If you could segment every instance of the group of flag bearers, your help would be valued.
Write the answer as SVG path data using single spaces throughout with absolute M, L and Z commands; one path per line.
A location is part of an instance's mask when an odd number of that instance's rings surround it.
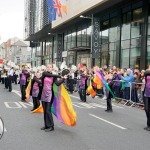
M 66 125 L 71 126 L 76 126 L 76 114 L 72 106 L 72 102 L 68 93 L 66 84 L 68 85 L 71 95 L 74 84 L 74 78 L 76 73 L 77 73 L 76 77 L 78 82 L 78 76 L 80 79 L 77 85 L 80 99 L 82 102 L 86 102 L 86 98 L 87 92 L 94 98 L 97 93 L 96 89 L 93 85 L 93 83 L 97 85 L 97 87 L 101 88 L 105 86 L 107 89 L 107 107 L 106 112 L 113 112 L 111 99 L 115 97 L 112 91 L 113 86 L 112 73 L 106 78 L 103 74 L 99 67 L 95 66 L 92 74 L 88 72 L 88 69 L 81 64 L 78 65 L 78 69 L 76 66 L 72 66 L 69 70 L 64 62 L 60 67 L 60 72 L 55 64 L 49 64 L 40 68 L 33 68 L 29 70 L 29 66 L 23 66 L 22 71 L 18 74 L 20 77 L 19 81 L 21 94 L 21 101 L 26 102 L 30 101 L 29 100 L 31 96 L 33 100 L 33 107 L 32 112 L 35 113 L 44 112 L 44 126 L 40 129 L 46 132 L 54 131 L 54 125 L 52 113 L 55 115 L 58 120 Z M 145 74 L 146 84 L 144 92 L 145 100 L 144 99 L 145 108 L 147 119 L 147 125 L 146 130 L 150 131 L 150 97 L 149 92 L 150 80 L 150 66 Z M 12 91 L 12 87 L 11 83 L 12 77 L 14 74 L 14 68 L 9 64 L 10 68 L 5 66 L 5 70 L 7 71 L 6 76 L 1 74 L 1 79 L 9 89 L 10 93 Z M 90 78 L 90 84 L 88 85 L 86 84 Z M 5 80 L 4 82 L 3 77 Z
M 58 75 L 58 71 L 57 74 L 53 72 L 53 66 L 52 64 L 48 64 L 46 69 L 45 70 L 42 74 L 38 72 L 36 74 L 33 78 L 31 82 L 30 89 L 30 95 L 32 96 L 33 100 L 33 112 L 37 112 L 41 111 L 44 112 L 44 125 L 41 129 L 41 130 L 45 130 L 46 132 L 53 131 L 54 129 L 54 124 L 52 115 L 52 111 L 59 121 L 67 125 L 72 126 L 76 125 L 76 114 L 73 109 L 71 100 L 66 89 L 63 87 L 63 92 L 62 96 L 60 91 L 59 93 L 57 88 L 57 90 L 54 88 L 63 86 L 64 81 L 69 79 L 67 72 L 69 75 L 71 71 L 66 71 L 65 75 L 63 76 Z M 104 77 L 102 72 L 99 67 L 94 67 L 93 69 L 95 74 L 92 78 L 91 80 L 101 87 L 105 86 L 107 89 L 108 94 L 107 95 L 107 107 L 106 112 L 113 112 L 112 107 L 112 103 L 111 99 L 115 97 L 112 91 L 113 85 L 112 74 L 111 74 L 106 78 Z M 86 102 L 86 96 L 87 92 L 94 98 L 96 95 L 96 91 L 92 85 L 87 86 L 87 81 L 91 76 L 92 75 L 88 74 L 86 69 L 85 68 L 84 70 L 82 65 L 78 68 L 79 70 L 80 76 L 79 93 L 80 99 L 82 102 Z M 149 131 L 149 119 L 149 98 L 148 98 L 146 99 L 145 100 L 145 109 L 147 117 L 147 127 L 143 129 L 145 129 Z M 65 99 L 67 100 L 65 102 L 66 104 L 62 106 L 60 104 L 64 102 L 62 101 Z M 56 97 L 56 92 L 60 96 Z M 42 106 L 39 101 L 39 100 L 41 100 Z M 148 70 L 146 76 L 149 73 Z M 61 98 L 59 97 L 63 97 L 63 100 Z M 55 109 L 54 107 L 55 104 Z

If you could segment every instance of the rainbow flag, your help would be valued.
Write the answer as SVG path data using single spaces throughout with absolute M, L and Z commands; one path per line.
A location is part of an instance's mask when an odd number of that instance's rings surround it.
M 94 67 L 94 70 L 95 74 L 99 77 L 103 84 L 104 86 L 105 84 L 105 86 L 109 92 L 110 92 L 114 99 L 116 99 L 114 94 L 107 83 L 107 82 L 104 78 L 103 74 L 100 72 L 98 67 Z
M 26 101 L 28 102 L 31 96 L 30 95 L 31 83 L 31 78 L 26 89 Z
M 51 109 L 52 112 L 60 122 L 66 125 L 71 126 L 75 126 L 76 124 L 76 114 L 73 108 L 71 99 L 70 98 L 70 97 L 63 84 L 60 86 L 56 86 L 54 83 L 53 87 L 54 95 L 53 105 Z

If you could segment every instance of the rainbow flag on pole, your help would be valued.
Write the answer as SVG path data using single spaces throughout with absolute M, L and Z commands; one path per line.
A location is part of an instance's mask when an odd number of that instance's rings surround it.
M 70 97 L 63 84 L 60 86 L 56 86 L 54 83 L 53 88 L 54 92 L 54 96 L 53 105 L 51 110 L 52 112 L 60 122 L 66 125 L 71 126 L 75 126 L 76 124 L 76 114 L 73 108 L 71 99 L 70 98 Z

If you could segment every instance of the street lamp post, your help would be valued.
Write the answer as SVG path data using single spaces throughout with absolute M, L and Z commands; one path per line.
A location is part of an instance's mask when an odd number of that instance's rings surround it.
M 91 43 L 90 48 L 91 46 L 90 55 L 90 62 L 91 68 L 95 63 L 95 59 L 92 58 L 93 48 L 93 44 L 92 46 L 93 40 L 93 15 L 92 13 L 91 17 L 80 15 L 80 18 L 90 19 L 91 21 Z

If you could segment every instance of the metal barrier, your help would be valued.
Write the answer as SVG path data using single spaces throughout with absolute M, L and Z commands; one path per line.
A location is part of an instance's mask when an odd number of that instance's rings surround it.
M 130 90 L 130 99 L 128 100 L 120 97 L 116 97 L 116 98 L 121 99 L 126 102 L 125 103 L 124 105 L 128 104 L 126 103 L 131 103 L 131 106 L 128 108 L 130 108 L 137 104 L 144 106 L 144 103 L 143 105 L 139 103 L 133 102 L 132 99 L 132 84 L 146 85 L 144 84 L 146 83 L 139 83 L 133 82 L 129 82 L 122 80 L 112 80 L 115 82 L 122 82 L 127 83 L 125 82 L 129 83 L 130 87 L 129 86 Z

